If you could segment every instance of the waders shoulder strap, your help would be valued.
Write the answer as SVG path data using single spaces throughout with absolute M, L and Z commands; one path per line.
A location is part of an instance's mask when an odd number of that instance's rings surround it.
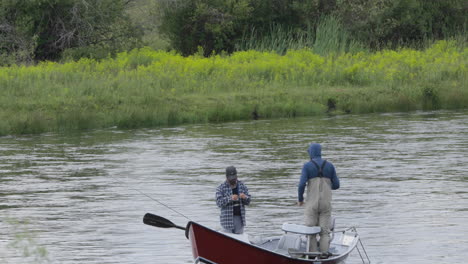
M 311 158 L 311 161 L 316 167 L 318 171 L 318 177 L 324 177 L 323 174 L 323 168 L 324 168 L 327 161 L 325 159 L 323 162 L 321 167 L 313 160 Z

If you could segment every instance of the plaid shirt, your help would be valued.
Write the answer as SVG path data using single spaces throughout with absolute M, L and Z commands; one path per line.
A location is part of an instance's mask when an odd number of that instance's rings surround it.
M 221 208 L 220 221 L 222 227 L 228 230 L 234 229 L 233 212 L 233 201 L 231 200 L 232 190 L 229 183 L 226 181 L 218 186 L 216 190 L 216 203 L 219 208 Z M 239 190 L 239 194 L 243 193 L 248 197 L 245 199 L 240 199 L 241 203 L 240 204 L 241 210 L 242 222 L 244 226 L 246 225 L 245 214 L 245 205 L 249 205 L 251 198 L 248 191 L 247 187 L 245 186 L 243 182 L 238 180 L 237 182 Z

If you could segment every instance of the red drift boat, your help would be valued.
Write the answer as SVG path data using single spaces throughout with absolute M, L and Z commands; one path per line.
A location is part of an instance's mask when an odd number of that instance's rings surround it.
M 359 241 L 359 236 L 354 228 L 341 231 L 332 231 L 332 237 L 329 251 L 331 255 L 325 258 L 320 252 L 307 252 L 307 236 L 316 234 L 320 232 L 320 227 L 311 227 L 287 223 L 283 224 L 282 229 L 285 233 L 281 236 L 268 238 L 253 243 L 248 240 L 245 235 L 237 235 L 220 232 L 209 228 L 194 222 L 189 222 L 185 228 L 174 224 L 170 221 L 159 216 L 147 213 L 144 217 L 143 222 L 149 225 L 166 228 L 174 227 L 185 230 L 186 236 L 191 242 L 193 256 L 196 263 L 219 264 L 320 264 L 342 264 L 351 252 L 357 245 Z

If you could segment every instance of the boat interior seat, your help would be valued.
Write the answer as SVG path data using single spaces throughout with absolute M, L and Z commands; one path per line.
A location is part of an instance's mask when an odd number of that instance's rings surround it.
M 319 226 L 308 226 L 296 224 L 287 223 L 283 223 L 282 228 L 283 231 L 291 233 L 294 233 L 306 235 L 312 235 L 320 233 L 321 229 Z M 334 231 L 335 227 L 335 221 L 336 223 L 335 217 L 332 216 L 330 219 L 330 231 Z
M 301 237 L 303 236 L 296 234 L 287 234 L 287 233 L 282 236 L 281 237 L 277 245 L 275 252 L 286 254 L 288 254 L 289 249 L 300 250 L 302 246 L 303 248 L 306 241 Z
M 319 234 L 321 230 L 322 229 L 318 226 L 309 226 L 294 224 L 288 223 L 284 223 L 282 226 L 282 230 L 286 232 L 287 233 L 292 233 L 304 235 L 312 235 Z
M 285 233 L 280 239 L 278 243 L 277 247 L 275 251 L 279 253 L 287 254 L 291 251 L 298 250 L 306 250 L 308 242 L 308 237 L 314 235 L 318 235 L 321 231 L 321 227 L 317 226 L 308 226 L 296 224 L 288 223 L 283 223 L 282 229 Z M 332 216 L 330 219 L 330 230 L 332 231 L 330 235 L 330 240 L 333 240 L 334 235 L 335 223 L 335 217 Z

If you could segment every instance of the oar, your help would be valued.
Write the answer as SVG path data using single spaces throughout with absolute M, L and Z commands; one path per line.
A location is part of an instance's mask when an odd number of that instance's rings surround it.
M 182 230 L 186 230 L 186 228 L 176 225 L 169 220 L 160 216 L 149 213 L 144 214 L 143 223 L 149 225 L 158 227 L 163 228 L 177 228 Z

